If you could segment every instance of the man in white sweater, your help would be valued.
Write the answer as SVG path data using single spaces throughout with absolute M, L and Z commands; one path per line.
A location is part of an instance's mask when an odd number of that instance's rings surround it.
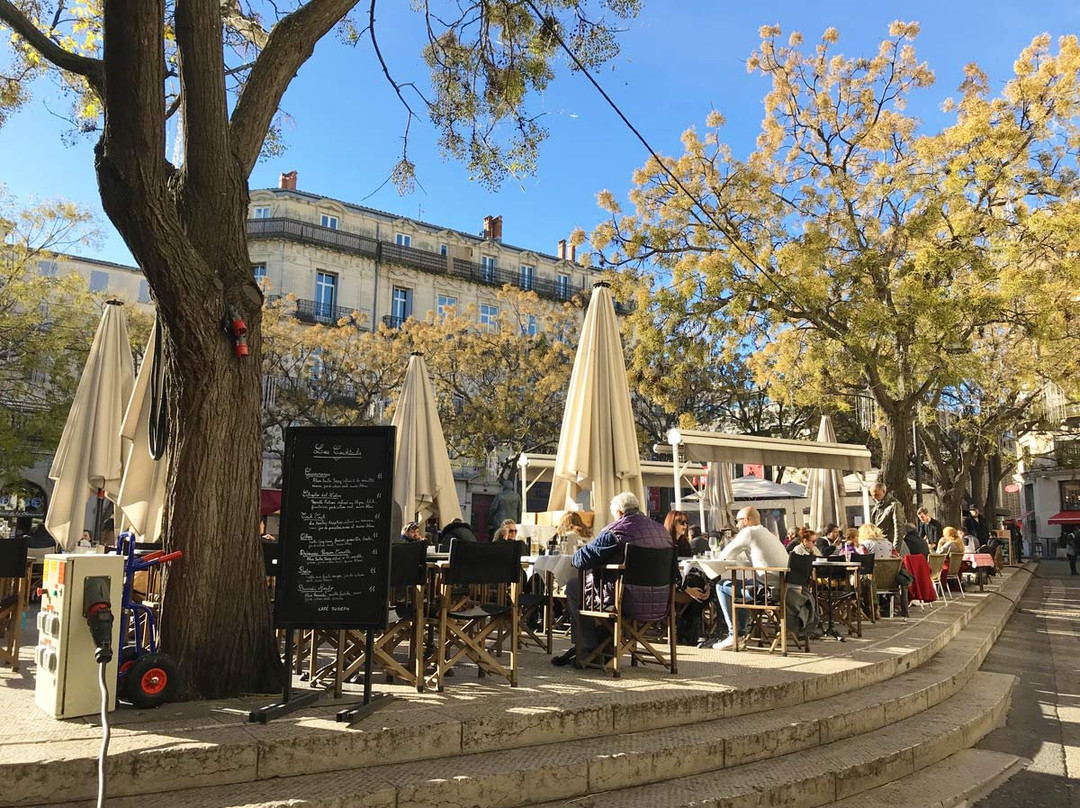
M 720 559 L 735 561 L 754 567 L 775 567 L 786 568 L 788 564 L 787 553 L 780 539 L 760 524 L 760 513 L 753 507 L 746 507 L 738 512 L 736 525 L 740 531 L 721 553 Z M 712 646 L 719 649 L 730 649 L 734 647 L 735 637 L 732 603 L 734 595 L 731 578 L 725 578 L 717 588 L 718 599 L 730 632 L 728 637 Z M 739 616 L 738 634 L 744 637 L 749 619 L 748 612 L 742 611 Z

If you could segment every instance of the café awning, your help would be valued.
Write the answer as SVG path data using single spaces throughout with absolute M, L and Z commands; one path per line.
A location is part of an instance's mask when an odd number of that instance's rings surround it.
M 701 462 L 720 462 L 782 466 L 815 469 L 837 469 L 849 471 L 868 471 L 871 467 L 871 453 L 864 445 L 750 436 L 681 429 L 671 429 L 668 434 L 668 442 L 674 447 L 681 446 L 684 459 Z
M 524 494 L 537 482 L 553 479 L 551 473 L 555 466 L 556 455 L 523 453 L 520 457 L 518 464 L 522 471 Z M 642 482 L 645 487 L 671 487 L 673 483 L 672 466 L 668 461 L 648 461 L 640 460 Z M 704 477 L 706 470 L 704 464 L 696 464 L 687 469 L 687 474 Z
M 1075 525 L 1080 524 L 1080 511 L 1062 511 L 1051 517 L 1047 520 L 1049 524 L 1062 525 Z

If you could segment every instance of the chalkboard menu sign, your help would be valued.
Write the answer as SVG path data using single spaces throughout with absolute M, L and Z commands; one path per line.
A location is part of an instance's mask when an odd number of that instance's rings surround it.
M 391 427 L 293 427 L 286 431 L 279 562 L 274 609 L 275 624 L 281 628 L 386 629 L 387 615 L 395 428 Z

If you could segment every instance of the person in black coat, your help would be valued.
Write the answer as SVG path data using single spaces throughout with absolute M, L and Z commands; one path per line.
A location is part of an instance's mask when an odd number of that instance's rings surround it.
M 922 534 L 919 528 L 909 523 L 906 526 L 904 541 L 907 545 L 909 553 L 914 554 L 920 554 L 928 558 L 930 551 L 930 546 L 927 540 Z
M 980 514 L 978 507 L 974 506 L 969 507 L 968 515 L 963 518 L 963 534 L 976 537 L 976 546 L 986 545 L 990 538 L 988 525 Z
M 917 516 L 919 520 L 918 531 L 919 535 L 929 547 L 936 547 L 942 536 L 943 527 L 940 521 L 930 515 L 928 509 L 924 507 L 920 507 L 917 512 Z
M 441 552 L 448 552 L 450 543 L 452 539 L 458 539 L 464 541 L 477 542 L 477 537 L 469 524 L 460 519 L 454 519 L 443 528 L 439 548 Z

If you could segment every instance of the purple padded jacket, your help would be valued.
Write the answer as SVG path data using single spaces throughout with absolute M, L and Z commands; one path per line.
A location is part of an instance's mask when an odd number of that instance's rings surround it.
M 603 529 L 593 541 L 578 550 L 573 557 L 573 566 L 578 569 L 589 569 L 623 561 L 626 545 L 630 544 L 659 549 L 673 547 L 672 539 L 664 527 L 637 510 L 630 510 Z M 624 611 L 627 617 L 641 621 L 655 620 L 665 617 L 668 607 L 669 587 L 657 587 L 627 586 L 624 595 Z M 604 608 L 609 608 L 614 600 L 614 585 L 609 583 L 604 586 Z M 591 578 L 586 578 L 586 590 L 591 593 Z

